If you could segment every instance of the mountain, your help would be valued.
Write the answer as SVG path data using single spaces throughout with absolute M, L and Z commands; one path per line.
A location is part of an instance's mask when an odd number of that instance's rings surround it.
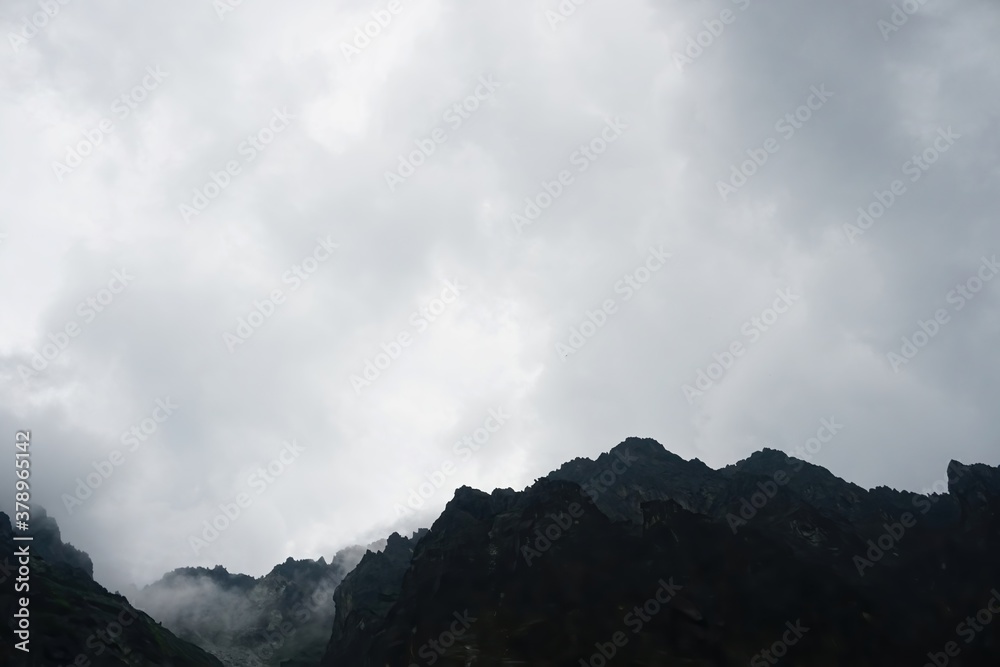
M 221 568 L 180 568 L 125 599 L 93 582 L 90 557 L 62 541 L 55 521 L 40 511 L 33 522 L 30 584 L 31 656 L 13 650 L 17 601 L 7 585 L 0 594 L 0 606 L 6 615 L 0 664 L 193 667 L 411 667 L 678 665 L 688 667 L 798 665 L 806 667 L 899 664 L 963 667 L 1000 665 L 1000 468 L 952 461 L 937 494 L 925 495 L 881 487 L 869 490 L 844 481 L 823 468 L 767 448 L 721 470 L 677 456 L 652 439 L 630 438 L 596 459 L 575 458 L 522 491 L 459 489 L 434 524 L 407 537 L 394 533 L 378 544 L 341 550 L 330 562 L 288 559 L 258 579 Z M 0 546 L 12 555 L 16 547 L 8 517 L 0 512 Z M 11 558 L 0 565 L 4 578 L 16 578 Z
M 952 462 L 948 468 L 948 493 L 928 496 L 879 487 L 870 491 L 844 481 L 822 468 L 768 449 L 720 470 L 675 456 L 653 440 L 630 438 L 596 460 L 574 459 L 523 491 L 459 489 L 429 530 L 409 540 L 394 534 L 384 553 L 367 555 L 336 590 L 337 611 L 321 666 L 470 665 L 666 665 L 702 666 L 791 664 L 808 666 L 908 664 L 996 666 L 1000 658 L 1000 468 Z
M 36 507 L 30 534 L 34 540 L 15 542 L 9 517 L 0 511 L 0 548 L 5 557 L 12 555 L 3 564 L 3 585 L 0 589 L 0 605 L 5 621 L 0 632 L 0 664 L 21 667 L 76 665 L 87 667 L 222 667 L 222 663 L 199 648 L 179 639 L 147 615 L 135 609 L 124 596 L 111 593 L 92 580 L 92 563 L 88 555 L 62 542 L 55 521 Z M 28 597 L 29 653 L 13 648 L 22 639 L 16 636 L 14 614 L 19 613 L 21 597 Z M 29 544 L 28 574 L 25 578 L 20 572 L 20 557 L 11 554 Z M 15 591 L 14 582 L 29 589 Z
M 229 573 L 225 568 L 182 568 L 172 571 L 156 582 L 130 595 L 137 606 L 149 613 L 178 635 L 213 654 L 229 667 L 249 667 L 262 665 L 278 667 L 315 667 L 329 640 L 334 611 L 333 593 L 335 588 L 360 559 L 365 551 L 364 547 L 350 547 L 337 553 L 329 564 L 321 557 L 318 561 L 288 559 L 261 578 Z
M 405 539 L 397 533 L 390 535 L 383 550 L 379 552 L 367 551 L 353 571 L 347 575 L 338 587 L 334 595 L 336 609 L 332 635 L 326 648 L 324 660 L 340 665 L 354 664 L 370 647 L 371 641 L 378 641 L 378 637 L 366 632 L 369 623 L 376 623 L 386 615 L 396 601 L 401 587 L 401 579 L 411 561 L 415 544 L 428 532 L 424 529 Z
M 55 519 L 49 516 L 44 508 L 39 506 L 34 508 L 31 517 L 29 534 L 33 537 L 32 544 L 33 551 L 43 558 L 47 563 L 52 564 L 63 563 L 84 573 L 89 579 L 93 580 L 93 564 L 88 554 L 62 541 L 61 534 Z

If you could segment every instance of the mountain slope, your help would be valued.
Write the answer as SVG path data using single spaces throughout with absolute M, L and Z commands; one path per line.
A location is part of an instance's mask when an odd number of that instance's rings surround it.
M 769 665 L 788 654 L 785 665 L 923 664 L 940 653 L 953 665 L 1000 665 L 1000 618 L 974 632 L 966 620 L 1000 603 L 1000 470 L 986 466 L 949 465 L 949 494 L 931 497 L 882 489 L 867 491 L 837 478 L 824 469 L 767 449 L 721 471 L 675 456 L 651 440 L 629 439 L 596 460 L 573 460 L 524 491 L 459 489 L 428 533 L 412 545 L 412 556 L 364 560 L 337 590 L 337 597 L 353 597 L 358 581 L 379 592 L 380 605 L 370 605 L 365 615 L 337 614 L 322 666 L 423 665 L 597 665 L 613 659 L 619 665 Z
M 23 592 L 16 592 L 8 582 L 0 589 L 0 608 L 5 618 L 0 639 L 0 664 L 21 667 L 76 665 L 99 667 L 223 667 L 221 662 L 197 647 L 179 639 L 147 615 L 135 609 L 123 596 L 111 593 L 92 580 L 87 555 L 61 542 L 53 519 L 41 522 L 36 535 L 41 549 L 31 551 L 29 579 L 30 654 L 16 650 L 13 617 Z M 9 517 L 0 511 L 0 547 L 6 555 L 14 553 L 15 547 Z M 87 564 L 88 569 L 81 569 L 69 563 Z M 17 542 L 19 548 L 33 542 Z M 48 560 L 37 551 L 48 555 L 53 561 Z

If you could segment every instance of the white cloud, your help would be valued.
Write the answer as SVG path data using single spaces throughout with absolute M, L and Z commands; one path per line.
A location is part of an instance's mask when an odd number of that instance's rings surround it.
M 949 458 L 996 463 L 996 296 L 991 285 L 897 375 L 886 358 L 954 285 L 1000 248 L 997 230 L 997 8 L 937 2 L 883 41 L 876 22 L 891 9 L 859 1 L 804 8 L 793 2 L 652 4 L 588 2 L 552 32 L 544 15 L 555 1 L 480 6 L 449 2 L 408 3 L 351 63 L 339 46 L 383 4 L 355 0 L 343 6 L 310 1 L 277 8 L 246 2 L 220 20 L 208 2 L 123 9 L 109 2 L 71 3 L 21 51 L 1 53 L 0 148 L 0 305 L 0 426 L 34 431 L 34 496 L 59 521 L 65 537 L 93 555 L 97 578 L 113 587 L 146 582 L 177 566 L 220 564 L 258 576 L 289 556 L 314 558 L 378 536 L 396 522 L 392 503 L 445 461 L 454 442 L 501 404 L 514 416 L 428 503 L 428 521 L 458 485 L 523 487 L 569 458 L 596 455 L 631 435 L 654 437 L 675 452 L 722 466 L 765 444 L 790 449 L 814 433 L 819 419 L 835 415 L 846 427 L 815 459 L 856 483 L 923 488 L 941 476 Z M 160 397 L 170 395 L 183 407 L 71 518 L 60 499 Z M 295 438 L 308 449 L 221 537 L 195 559 L 185 539 L 246 484 L 247 469 L 274 457 L 282 441 Z M 852 247 L 841 230 L 939 129 L 951 125 L 963 137 Z M 740 326 L 791 285 L 803 301 L 755 342 L 694 411 L 680 388 L 742 334 Z M 554 346 L 660 243 L 674 254 L 668 265 L 565 364 Z M 383 176 L 487 72 L 503 86 L 392 194 Z M 47 371 L 25 385 L 16 372 L 122 265 L 134 270 L 136 281 L 80 333 Z M 61 183 L 51 164 L 154 64 L 171 74 Z M 837 93 L 733 195 L 721 202 L 716 183 L 821 83 Z M 409 318 L 456 275 L 470 287 L 359 396 L 349 381 L 383 343 L 412 328 Z M 233 354 L 222 339 L 327 234 L 341 247 Z M 597 132 L 615 115 L 630 125 L 519 237 L 510 220 Z M 231 159 L 243 160 L 241 173 L 189 226 L 177 208 Z M 670 54 L 726 7 L 739 17 L 691 64 L 679 73 Z M 282 106 L 299 117 L 251 161 L 238 148 Z M 5 32 L 37 5 L 20 0 L 0 13 Z

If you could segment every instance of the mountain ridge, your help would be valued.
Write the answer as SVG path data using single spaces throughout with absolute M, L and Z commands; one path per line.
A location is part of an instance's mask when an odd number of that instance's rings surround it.
M 1000 575 L 1000 566 L 986 555 L 1000 551 L 1000 470 L 983 464 L 949 463 L 949 493 L 936 497 L 878 487 L 869 491 L 837 477 L 824 468 L 769 448 L 715 471 L 697 459 L 686 461 L 649 438 L 630 438 L 594 459 L 574 458 L 522 491 L 458 489 L 426 534 L 412 544 L 412 556 L 392 559 L 374 554 L 338 586 L 337 596 L 352 597 L 356 583 L 382 591 L 383 603 L 361 622 L 339 615 L 321 665 L 441 664 L 598 664 L 588 657 L 628 656 L 636 664 L 769 664 L 764 656 L 798 620 L 812 629 L 795 640 L 796 657 L 801 665 L 873 664 L 922 659 L 949 644 L 952 610 L 984 604 Z M 613 636 L 621 624 L 620 606 L 642 596 L 643 583 L 663 580 L 671 573 L 684 589 L 663 606 L 667 610 L 620 645 L 586 639 Z M 995 625 L 963 651 L 964 664 L 998 664 L 1000 641 Z M 457 636 L 445 635 L 455 613 L 480 619 Z M 933 581 L 926 592 L 913 590 L 912 580 Z

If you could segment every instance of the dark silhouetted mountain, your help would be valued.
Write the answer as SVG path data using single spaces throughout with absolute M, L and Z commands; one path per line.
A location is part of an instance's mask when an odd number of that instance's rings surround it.
M 992 667 L 1000 664 L 1000 615 L 987 610 L 1000 608 L 1000 470 L 984 465 L 948 465 L 948 494 L 928 496 L 882 488 L 869 491 L 840 479 L 822 468 L 768 449 L 720 470 L 676 456 L 652 440 L 631 438 L 595 460 L 575 459 L 520 493 L 506 488 L 489 494 L 462 487 L 427 533 L 410 540 L 393 534 L 383 554 L 367 554 L 336 590 L 337 609 L 322 666 L 381 667 L 386 665 L 485 666 L 675 665 L 700 666 L 793 664 L 802 666 L 941 664 Z
M 397 532 L 390 535 L 381 551 L 367 551 L 358 564 L 344 579 L 337 588 L 334 597 L 336 610 L 332 636 L 329 637 L 325 660 L 334 664 L 353 664 L 370 648 L 368 624 L 382 620 L 394 603 L 400 590 L 402 577 L 410 563 L 415 545 L 428 531 L 424 528 L 409 538 L 401 537 Z
M 39 512 L 32 520 L 32 542 L 14 542 L 9 517 L 0 511 L 0 547 L 4 556 L 0 604 L 4 619 L 0 641 L 0 664 L 15 667 L 54 667 L 66 665 L 85 665 L 89 667 L 223 667 L 221 662 L 201 649 L 178 638 L 147 615 L 135 609 L 126 598 L 108 591 L 92 580 L 92 564 L 87 554 L 62 543 L 54 520 Z M 18 607 L 18 600 L 26 595 L 29 599 L 30 640 L 28 653 L 17 650 L 13 615 Z M 26 544 L 30 545 L 29 574 L 26 581 L 17 582 L 30 588 L 26 591 L 16 590 L 12 584 L 22 576 L 16 572 L 20 564 L 14 553 Z

